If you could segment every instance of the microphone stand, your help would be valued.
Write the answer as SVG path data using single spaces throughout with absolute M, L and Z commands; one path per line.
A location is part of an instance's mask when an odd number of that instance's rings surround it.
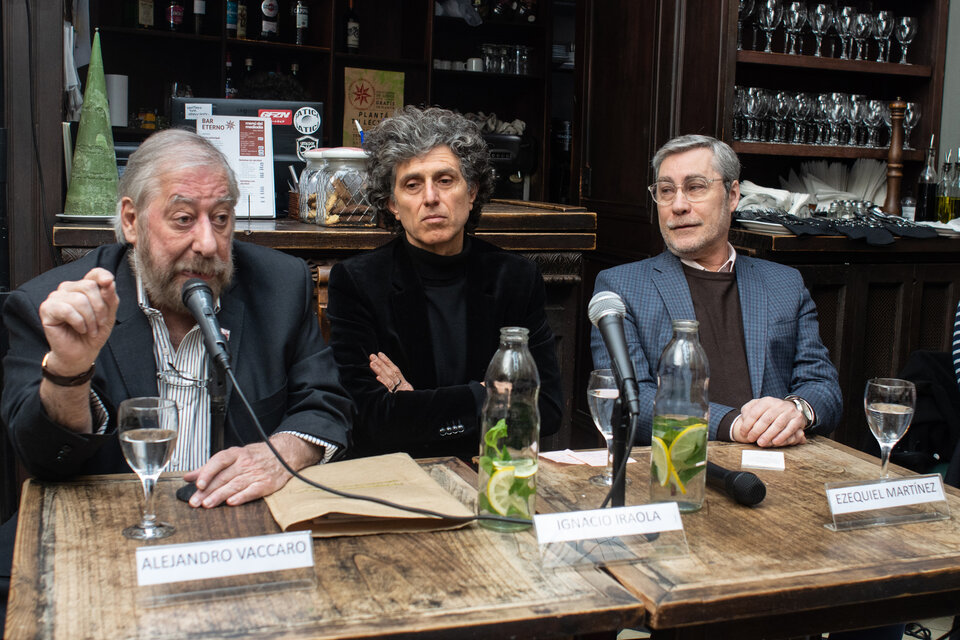
M 625 503 L 625 495 L 626 473 L 617 473 L 626 458 L 628 449 L 627 442 L 629 426 L 629 412 L 623 410 L 621 401 L 619 397 L 614 404 L 611 420 L 613 435 L 613 486 L 610 493 L 611 507 L 622 507 Z

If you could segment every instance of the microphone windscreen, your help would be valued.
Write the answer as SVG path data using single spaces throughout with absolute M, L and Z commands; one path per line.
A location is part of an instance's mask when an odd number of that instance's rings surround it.
M 588 307 L 588 317 L 593 325 L 597 325 L 601 318 L 611 314 L 614 314 L 621 318 L 625 317 L 626 310 L 625 305 L 622 299 L 618 294 L 608 291 L 602 291 L 595 294 L 590 301 Z
M 191 278 L 185 282 L 181 290 L 181 297 L 184 305 L 189 306 L 188 299 L 194 291 L 204 292 L 212 297 L 212 291 L 206 282 L 199 278 Z
M 763 501 L 766 494 L 766 486 L 755 474 L 747 472 L 740 472 L 729 475 L 726 481 L 728 492 L 735 497 L 736 501 L 746 506 L 753 506 Z

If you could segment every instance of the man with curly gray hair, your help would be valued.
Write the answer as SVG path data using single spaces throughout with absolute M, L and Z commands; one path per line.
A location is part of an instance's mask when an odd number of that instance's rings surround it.
M 344 385 L 359 407 L 351 454 L 364 455 L 403 451 L 415 456 L 457 455 L 466 459 L 477 454 L 479 445 L 478 417 L 486 393 L 482 381 L 488 362 L 497 349 L 501 326 L 522 326 L 530 330 L 529 345 L 540 372 L 541 435 L 549 435 L 558 430 L 562 403 L 554 336 L 546 320 L 544 282 L 535 264 L 472 236 L 494 184 L 488 149 L 476 124 L 446 109 L 406 107 L 368 133 L 364 146 L 368 152 L 368 197 L 386 225 L 398 230 L 398 237 L 380 249 L 336 264 L 330 275 L 328 315 L 331 322 L 331 342 Z

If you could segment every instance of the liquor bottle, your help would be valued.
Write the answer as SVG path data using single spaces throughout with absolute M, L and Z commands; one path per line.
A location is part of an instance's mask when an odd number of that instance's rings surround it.
M 225 65 L 226 69 L 225 78 L 225 93 L 224 91 L 225 98 L 230 99 L 236 98 L 238 93 L 236 84 L 233 78 L 233 66 L 231 57 L 229 53 L 227 53 Z
M 198 35 L 203 33 L 204 22 L 206 15 L 206 0 L 193 0 L 193 16 L 194 14 L 193 29 L 194 33 Z
M 951 217 L 950 219 L 954 219 L 960 217 L 960 161 L 954 164 L 954 170 L 953 179 L 951 183 L 950 195 Z M 960 160 L 960 147 L 958 149 L 958 160 Z
M 540 383 L 538 371 L 528 346 L 529 331 L 525 327 L 506 327 L 500 328 L 500 345 L 490 362 L 485 375 L 486 396 L 482 411 L 478 481 L 478 514 L 508 516 L 532 522 L 535 507 L 540 421 L 538 402 Z M 480 520 L 480 526 L 501 531 L 515 531 L 529 528 L 530 524 Z
M 226 5 L 226 31 L 228 37 L 238 37 L 238 4 L 237 0 L 227 0 Z
M 295 16 L 295 36 L 294 41 L 296 45 L 304 45 L 308 43 L 309 12 L 309 8 L 305 0 L 297 0 L 294 6 Z
M 925 166 L 920 175 L 918 182 L 915 213 L 916 221 L 937 221 L 937 204 L 938 178 L 935 163 L 934 136 L 932 134 L 927 154 Z
M 247 0 L 239 0 L 237 3 L 237 30 L 236 37 L 239 39 L 248 39 L 250 31 L 249 26 L 250 13 L 248 10 Z
M 184 9 L 181 0 L 169 0 L 166 10 L 165 15 L 167 26 L 170 31 L 181 31 L 183 24 L 183 19 Z
M 145 28 L 149 29 L 154 27 L 154 4 L 153 0 L 138 0 L 138 9 L 137 26 L 140 28 Z
M 355 54 L 359 53 L 360 35 L 360 23 L 359 19 L 354 11 L 354 0 L 349 0 L 349 5 L 345 15 L 346 31 L 346 47 L 347 53 Z
M 951 219 L 953 212 L 951 197 L 953 177 L 952 151 L 947 151 L 944 162 L 942 166 L 939 184 L 937 191 L 937 201 L 936 218 L 939 222 L 946 223 Z
M 516 16 L 522 22 L 532 23 L 536 21 L 537 15 L 537 0 L 519 0 L 517 5 Z
M 278 0 L 263 0 L 260 4 L 260 39 L 265 40 L 274 41 L 278 39 L 279 35 L 279 23 L 280 9 Z
M 709 368 L 706 354 L 699 341 L 699 321 L 678 319 L 672 321 L 673 337 L 663 351 L 658 362 L 657 389 L 654 401 L 651 446 L 650 502 L 677 502 L 680 512 L 697 511 L 702 507 L 706 474 L 709 406 L 708 402 Z

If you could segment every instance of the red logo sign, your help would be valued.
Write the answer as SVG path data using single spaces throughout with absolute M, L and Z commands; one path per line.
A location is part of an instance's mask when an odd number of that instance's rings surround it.
M 271 119 L 273 125 L 291 125 L 293 121 L 293 114 L 291 110 L 278 110 L 260 109 L 258 113 L 259 117 Z

